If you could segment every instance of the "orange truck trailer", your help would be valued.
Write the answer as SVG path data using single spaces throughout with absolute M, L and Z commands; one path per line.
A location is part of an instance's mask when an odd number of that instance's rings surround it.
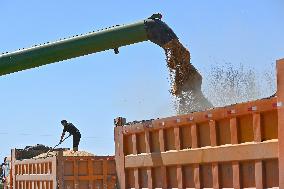
M 15 148 L 12 152 L 12 157 L 10 175 L 11 182 L 4 189 L 14 188 L 15 189 L 91 189 L 113 189 L 117 188 L 117 182 L 115 161 L 113 156 L 73 156 L 65 156 L 62 151 L 58 151 L 55 156 L 35 159 L 22 159 L 18 154 Z
M 284 188 L 284 66 L 284 59 L 277 61 L 277 92 L 275 96 L 269 98 L 217 108 L 207 110 L 200 112 L 196 112 L 184 115 L 132 124 L 126 126 L 124 118 L 116 118 L 115 137 L 115 153 L 117 172 L 120 188 L 215 188 L 233 188 L 237 189 L 242 188 Z

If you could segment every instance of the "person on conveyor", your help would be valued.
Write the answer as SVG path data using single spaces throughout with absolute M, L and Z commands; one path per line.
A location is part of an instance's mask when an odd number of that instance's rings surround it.
M 68 123 L 66 120 L 62 120 L 61 123 L 62 124 L 64 128 L 62 133 L 60 143 L 63 142 L 63 139 L 65 135 L 65 132 L 68 132 L 70 137 L 72 134 L 73 136 L 73 151 L 78 151 L 78 147 L 80 142 L 81 135 L 79 131 L 72 123 Z

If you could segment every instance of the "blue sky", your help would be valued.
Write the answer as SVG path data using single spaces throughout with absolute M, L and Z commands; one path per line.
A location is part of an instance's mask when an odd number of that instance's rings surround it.
M 74 59 L 6 76 L 0 78 L 1 91 L 0 96 L 0 158 L 9 154 L 9 149 L 18 148 L 39 143 L 54 146 L 59 140 L 61 132 L 60 119 L 67 119 L 74 123 L 81 131 L 83 137 L 81 143 L 80 148 L 96 154 L 114 154 L 113 129 L 113 119 L 118 116 L 126 117 L 129 121 L 147 119 L 174 115 L 169 91 L 168 75 L 163 50 L 148 41 L 119 49 L 121 54 L 115 55 L 112 50 Z M 234 64 L 242 63 L 254 69 L 262 70 L 279 58 L 284 58 L 284 0 L 278 0 L 248 0 L 229 1 L 225 0 L 175 1 L 157 1 L 153 2 L 137 1 L 120 1 L 118 5 L 115 1 L 73 1 L 61 0 L 39 1 L 33 0 L 27 1 L 12 0 L 8 1 L 0 1 L 1 28 L 0 33 L 0 52 L 12 51 L 24 47 L 29 47 L 33 45 L 95 30 L 118 24 L 125 24 L 146 18 L 153 13 L 159 12 L 163 14 L 163 20 L 171 26 L 182 42 L 191 50 L 192 62 L 204 75 L 211 65 L 226 62 Z M 71 139 L 65 143 L 62 147 L 71 147 Z

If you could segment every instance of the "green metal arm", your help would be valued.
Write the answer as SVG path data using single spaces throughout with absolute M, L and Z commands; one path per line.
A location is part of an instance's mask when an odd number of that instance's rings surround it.
M 2 53 L 0 56 L 0 76 L 3 75 L 32 68 L 73 58 L 94 53 L 111 49 L 115 49 L 115 52 L 118 53 L 118 47 L 129 45 L 136 43 L 149 40 L 160 46 L 162 46 L 173 39 L 177 39 L 177 37 L 171 29 L 163 22 L 158 18 L 153 16 L 148 19 L 132 24 L 119 26 L 119 25 L 95 32 L 90 32 L 90 33 L 54 42 L 48 43 L 9 53 Z

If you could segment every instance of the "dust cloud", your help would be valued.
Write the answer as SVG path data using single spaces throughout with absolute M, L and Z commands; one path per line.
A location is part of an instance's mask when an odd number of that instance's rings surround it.
M 253 100 L 269 97 L 274 95 L 276 91 L 276 82 L 275 65 L 271 64 L 263 69 L 262 67 L 260 72 L 259 69 L 251 68 L 242 64 L 238 64 L 227 63 L 223 64 L 214 64 L 204 75 L 204 82 L 203 91 L 212 104 L 216 107 L 224 106 Z

